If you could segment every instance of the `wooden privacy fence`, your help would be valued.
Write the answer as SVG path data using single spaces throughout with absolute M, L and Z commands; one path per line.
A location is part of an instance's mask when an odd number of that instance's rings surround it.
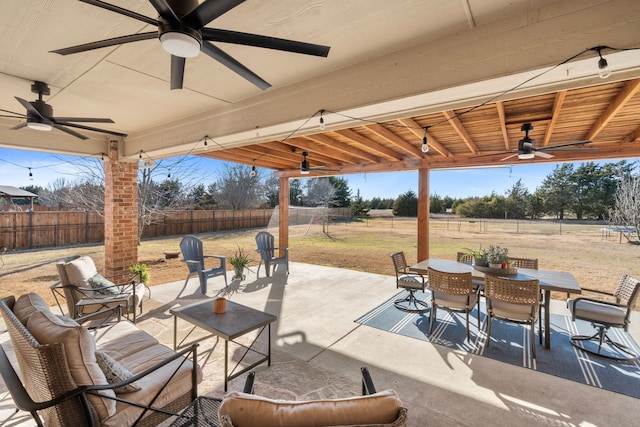
M 29 211 L 27 212 L 0 212 L 0 249 L 14 250 L 100 243 L 104 242 L 104 218 L 96 213 L 80 211 Z M 264 209 L 236 211 L 232 210 L 203 210 L 169 211 L 155 215 L 151 220 L 151 224 L 145 225 L 142 238 L 189 234 L 261 227 L 266 227 L 270 221 L 274 209 Z M 333 209 L 332 216 L 350 216 L 350 208 Z

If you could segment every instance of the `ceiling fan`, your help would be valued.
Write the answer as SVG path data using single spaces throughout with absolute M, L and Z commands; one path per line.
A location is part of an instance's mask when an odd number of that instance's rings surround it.
M 26 114 L 23 114 L 0 109 L 0 111 L 12 114 L 14 116 L 0 115 L 0 117 L 21 118 L 26 118 L 26 122 L 21 123 L 11 128 L 13 130 L 29 127 L 31 129 L 42 131 L 49 131 L 53 128 L 60 130 L 73 136 L 82 139 L 88 139 L 88 137 L 68 128 L 70 127 L 125 137 L 126 134 L 117 132 L 78 124 L 73 122 L 115 123 L 111 119 L 105 118 L 58 117 L 53 117 L 53 108 L 42 99 L 43 95 L 50 96 L 50 89 L 45 82 L 35 81 L 31 86 L 31 91 L 38 94 L 38 99 L 34 101 L 30 102 L 18 97 L 14 97 L 26 110 Z
M 157 20 L 99 0 L 80 0 L 84 2 L 158 27 L 156 31 L 127 35 L 56 50 L 51 52 L 66 55 L 133 42 L 158 38 L 166 51 L 171 54 L 171 89 L 181 89 L 183 85 L 184 71 L 186 58 L 197 56 L 201 51 L 230 69 L 264 91 L 271 85 L 225 52 L 209 42 L 220 42 L 252 46 L 323 57 L 327 57 L 331 47 L 247 33 L 204 27 L 206 25 L 245 1 L 243 0 L 207 0 L 200 4 L 197 0 L 149 0 L 160 16 Z
M 302 154 L 303 159 L 300 163 L 300 173 L 304 175 L 306 175 L 310 173 L 310 171 L 337 171 L 340 169 L 329 169 L 325 166 L 321 166 L 311 167 L 307 158 L 308 154 L 308 152 L 304 151 L 300 154 Z
M 535 156 L 549 159 L 555 157 L 551 154 L 548 154 L 547 151 L 592 151 L 596 149 L 590 147 L 576 148 L 569 148 L 570 146 L 585 144 L 592 142 L 591 140 L 578 141 L 537 148 L 535 146 L 535 140 L 529 137 L 529 132 L 534 129 L 531 123 L 526 123 L 521 126 L 521 131 L 525 132 L 524 138 L 519 141 L 517 153 L 512 154 L 500 160 L 503 161 L 517 156 L 521 160 L 533 159 Z

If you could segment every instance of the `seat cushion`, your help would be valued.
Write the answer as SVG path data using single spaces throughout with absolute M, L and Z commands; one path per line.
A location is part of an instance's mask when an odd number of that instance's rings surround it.
M 400 287 L 410 289 L 423 290 L 424 286 L 423 282 L 414 276 L 400 276 L 397 281 L 397 285 Z
M 234 427 L 289 427 L 337 426 L 383 424 L 391 423 L 398 418 L 402 405 L 397 393 L 393 390 L 386 390 L 371 395 L 340 399 L 329 399 L 309 401 L 294 401 L 269 399 L 264 397 L 238 392 L 231 392 L 226 395 L 220 407 L 219 413 L 221 417 L 227 417 Z
M 435 303 L 439 306 L 460 310 L 468 308 L 472 308 L 476 305 L 478 298 L 478 294 L 474 292 L 468 296 L 466 295 L 451 295 L 436 291 L 433 291 L 433 296 Z M 467 298 L 469 302 L 467 306 Z
M 28 318 L 25 326 L 39 343 L 44 344 L 63 343 L 68 364 L 71 375 L 77 385 L 107 385 L 107 379 L 97 363 L 95 355 L 96 348 L 94 338 L 86 328 L 65 322 L 60 319 L 47 308 L 35 311 Z M 115 404 L 113 400 L 105 399 L 89 394 L 88 399 L 101 420 L 106 418 L 115 413 Z M 109 396 L 116 396 L 112 390 L 104 390 L 103 394 Z M 38 300 L 32 296 L 26 299 Z
M 537 316 L 537 310 L 532 310 L 532 305 L 527 305 L 507 303 L 502 301 L 492 300 L 491 303 L 492 311 L 495 316 L 518 321 L 526 321 Z
M 625 325 L 626 310 L 606 304 L 602 304 L 594 301 L 585 300 L 579 298 L 573 303 L 570 299 L 569 306 L 573 311 L 576 318 L 599 322 L 610 325 Z

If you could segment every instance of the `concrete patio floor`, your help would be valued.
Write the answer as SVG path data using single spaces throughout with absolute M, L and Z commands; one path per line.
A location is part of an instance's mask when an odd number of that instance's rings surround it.
M 279 318 L 272 326 L 272 366 L 257 366 L 256 394 L 283 399 L 306 399 L 354 396 L 360 394 L 360 366 L 368 366 L 378 390 L 393 388 L 398 392 L 409 412 L 409 426 L 529 426 L 631 426 L 640 423 L 640 401 L 634 398 L 433 344 L 361 325 L 353 321 L 397 293 L 394 277 L 292 262 L 290 276 L 279 270 L 272 278 L 256 277 L 254 268 L 243 281 L 230 280 L 227 289 L 220 277 L 209 280 L 208 297 L 223 295 L 232 301 L 274 314 Z M 155 286 L 137 325 L 172 347 L 174 323 L 168 309 L 202 299 L 196 279 L 191 279 L 185 287 L 184 281 Z M 204 371 L 204 380 L 199 386 L 199 395 L 223 397 L 224 343 L 208 338 L 199 347 L 199 362 Z M 0 388 L 0 426 L 26 426 L 35 424 L 26 413 L 14 413 L 13 402 L 2 384 Z M 631 334 L 640 341 L 640 316 L 634 311 Z M 246 374 L 229 382 L 229 390 L 242 390 Z M 553 301 L 552 310 L 556 313 L 567 313 L 563 301 Z M 241 347 L 232 347 L 232 359 L 237 360 L 242 352 Z M 186 322 L 179 322 L 179 334 L 185 334 L 189 328 Z M 239 341 L 248 344 L 254 335 L 250 333 Z M 266 341 L 263 336 L 258 339 L 258 346 L 264 350 Z M 554 351 L 545 349 L 539 346 L 538 351 Z M 4 334 L 0 341 L 8 339 Z

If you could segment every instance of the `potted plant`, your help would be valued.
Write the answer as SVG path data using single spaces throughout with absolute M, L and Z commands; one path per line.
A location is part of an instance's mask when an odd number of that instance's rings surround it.
M 238 250 L 231 256 L 227 259 L 229 263 L 234 267 L 234 275 L 233 279 L 244 279 L 244 269 L 253 261 L 238 245 Z
M 135 265 L 130 267 L 129 269 L 131 273 L 138 275 L 140 282 L 145 283 L 143 284 L 148 285 L 150 281 L 150 273 L 149 269 L 146 264 L 137 264 Z
M 508 248 L 493 245 L 489 245 L 487 249 L 486 256 L 487 262 L 489 263 L 489 267 L 494 268 L 502 268 L 503 263 L 507 262 L 508 258 Z
M 479 266 L 487 266 L 487 250 L 482 248 L 482 246 L 477 250 L 470 249 L 465 247 L 466 254 L 471 256 L 473 258 L 472 265 Z

